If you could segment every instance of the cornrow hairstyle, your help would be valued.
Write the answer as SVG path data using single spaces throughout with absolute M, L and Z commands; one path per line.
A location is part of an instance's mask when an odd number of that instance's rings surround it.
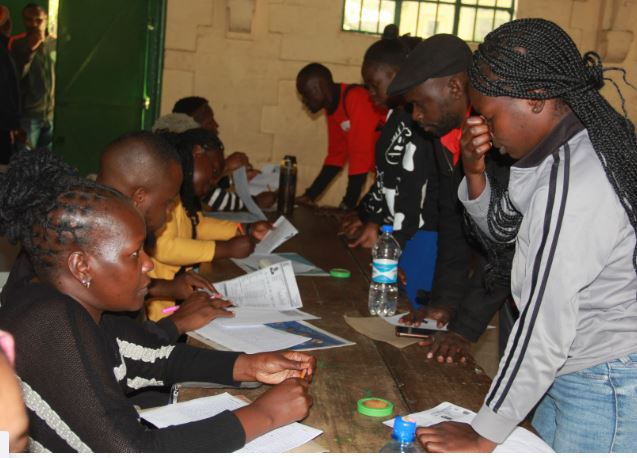
M 209 103 L 208 100 L 202 97 L 194 96 L 185 97 L 177 101 L 174 106 L 172 112 L 186 114 L 191 116 L 200 108 L 204 105 Z
M 192 152 L 194 146 L 198 145 L 206 149 L 221 151 L 222 155 L 225 147 L 218 137 L 207 129 L 199 128 L 188 130 L 171 138 L 176 145 L 181 162 L 183 173 L 183 179 L 180 191 L 180 198 L 183 206 L 188 216 L 191 220 L 193 228 L 193 238 L 196 238 L 196 227 L 200 221 L 197 212 L 201 211 L 201 200 L 195 195 L 193 183 L 194 167 L 194 160 Z
M 20 242 L 28 255 L 36 271 L 41 278 L 47 278 L 56 265 L 57 256 L 72 243 L 84 248 L 90 243 L 91 221 L 97 202 L 115 198 L 127 202 L 127 198 L 115 190 L 79 176 L 76 170 L 67 164 L 58 156 L 46 149 L 38 149 L 11 156 L 9 170 L 0 176 L 0 235 L 6 236 L 10 243 Z
M 632 122 L 628 119 L 625 108 L 625 101 L 616 83 L 603 75 L 607 71 L 614 70 L 621 71 L 624 82 L 628 84 L 625 71 L 620 68 L 603 68 L 599 54 L 588 52 L 582 56 L 570 36 L 554 23 L 543 19 L 520 19 L 502 25 L 488 35 L 475 53 L 469 72 L 471 83 L 476 90 L 488 96 L 496 97 L 501 96 L 536 100 L 559 99 L 567 105 L 587 129 L 593 146 L 610 182 L 627 214 L 631 224 L 637 233 L 637 214 L 633 205 L 637 200 L 637 140 Z M 494 215 L 489 215 L 491 236 L 500 243 L 512 243 L 521 221 L 521 216 L 504 216 L 513 207 L 505 194 L 503 204 L 507 209 L 494 210 Z M 613 84 L 620 97 L 623 114 L 618 113 L 599 92 L 606 80 Z M 633 265 L 637 273 L 637 244 L 633 254 Z
M 312 77 L 317 77 L 325 80 L 329 83 L 333 83 L 333 77 L 331 71 L 325 66 L 319 63 L 310 63 L 301 69 L 298 73 L 297 77 L 297 81 L 306 80 Z

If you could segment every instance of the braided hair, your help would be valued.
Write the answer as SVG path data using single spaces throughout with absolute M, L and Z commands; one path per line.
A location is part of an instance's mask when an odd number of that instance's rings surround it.
M 58 263 L 57 256 L 74 243 L 81 248 L 89 245 L 90 241 L 91 224 L 97 202 L 114 198 L 128 201 L 128 199 L 116 190 L 79 176 L 76 170 L 67 164 L 58 156 L 46 149 L 39 149 L 32 151 L 25 151 L 12 157 L 8 171 L 0 176 L 0 234 L 6 237 L 13 244 L 20 242 L 28 255 L 36 271 L 41 278 L 47 278 Z
M 599 54 L 587 51 L 582 57 L 569 35 L 554 23 L 543 19 L 521 19 L 504 24 L 488 34 L 474 55 L 469 72 L 472 86 L 479 92 L 491 97 L 506 96 L 515 98 L 541 100 L 558 99 L 567 105 L 587 129 L 593 146 L 609 181 L 627 214 L 631 224 L 637 232 L 637 213 L 634 205 L 637 200 L 637 141 L 633 124 L 627 117 L 624 99 L 616 83 L 603 74 L 614 69 L 621 72 L 627 85 L 625 70 L 619 68 L 603 68 Z M 508 244 L 514 238 L 521 220 L 521 215 L 512 215 L 509 211 L 508 216 L 500 218 L 490 218 L 490 232 L 495 240 Z M 610 81 L 619 93 L 623 114 L 618 113 L 599 92 L 605 81 Z M 633 254 L 633 266 L 637 272 L 637 244 Z M 505 195 L 504 206 L 513 208 Z M 500 210 L 499 215 L 508 214 Z
M 209 150 L 216 150 L 223 154 L 224 150 L 224 146 L 217 135 L 206 129 L 202 128 L 194 128 L 186 131 L 180 134 L 168 133 L 161 133 L 161 135 L 177 149 L 182 167 L 183 178 L 180 190 L 180 198 L 183 206 L 187 214 L 191 221 L 193 229 L 193 238 L 196 238 L 196 228 L 199 222 L 198 212 L 201 211 L 201 203 L 200 198 L 195 195 L 193 182 L 194 170 L 194 159 L 192 149 L 197 145 Z

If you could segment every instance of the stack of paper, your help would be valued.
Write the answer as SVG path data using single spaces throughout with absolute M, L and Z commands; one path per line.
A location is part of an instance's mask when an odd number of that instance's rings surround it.
M 224 349 L 253 353 L 286 349 L 310 340 L 311 338 L 292 334 L 265 326 L 266 323 L 287 321 L 298 319 L 314 319 L 318 317 L 298 311 L 303 305 L 290 261 L 286 261 L 231 280 L 214 284 L 215 288 L 221 295 L 230 299 L 236 306 L 231 309 L 236 316 L 229 318 L 219 318 L 188 334 Z
M 143 419 L 159 428 L 182 424 L 201 420 L 212 417 L 226 410 L 234 410 L 248 405 L 248 403 L 227 393 L 201 398 L 151 409 L 141 410 L 140 415 Z M 235 451 L 239 453 L 282 453 L 303 445 L 323 433 L 321 430 L 295 422 L 279 428 L 265 434 L 246 444 L 243 448 Z
M 302 304 L 291 261 L 285 261 L 254 272 L 226 281 L 213 284 L 221 295 L 230 299 L 236 306 L 263 309 L 286 310 L 301 308 Z
M 234 312 L 234 317 L 218 318 L 199 329 L 188 334 L 204 341 L 216 348 L 253 353 L 291 348 L 300 350 L 321 349 L 354 344 L 302 321 L 320 318 L 300 310 L 302 302 L 290 260 L 284 261 L 228 281 L 217 283 L 214 286 L 219 293 L 233 302 L 235 307 L 228 309 Z
M 476 414 L 469 410 L 448 402 L 443 402 L 436 407 L 422 412 L 414 413 L 407 415 L 416 422 L 418 426 L 429 426 L 446 421 L 454 421 L 467 423 L 471 423 Z M 540 438 L 534 434 L 517 426 L 506 440 L 495 448 L 494 453 L 550 453 L 554 451 Z M 393 419 L 384 422 L 385 425 L 393 427 Z

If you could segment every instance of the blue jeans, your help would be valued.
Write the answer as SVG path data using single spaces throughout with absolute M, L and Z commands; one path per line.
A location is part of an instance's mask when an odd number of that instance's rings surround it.
M 29 147 L 33 149 L 40 147 L 52 148 L 53 138 L 53 124 L 50 120 L 35 118 L 21 118 L 20 123 L 21 127 L 26 133 L 27 142 Z
M 532 424 L 542 438 L 558 452 L 637 452 L 637 353 L 615 360 L 573 373 L 557 377 L 552 386 L 538 405 Z

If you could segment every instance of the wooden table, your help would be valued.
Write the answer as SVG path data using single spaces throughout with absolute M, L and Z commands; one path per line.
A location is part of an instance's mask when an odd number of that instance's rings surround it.
M 356 410 L 356 400 L 368 396 L 377 396 L 395 403 L 394 415 L 429 409 L 446 400 L 477 412 L 491 383 L 489 377 L 472 362 L 466 365 L 438 363 L 426 360 L 424 349 L 414 344 L 401 350 L 385 343 L 374 341 L 356 332 L 344 322 L 343 316 L 368 316 L 367 299 L 369 284 L 369 252 L 362 249 L 349 250 L 345 239 L 336 235 L 338 223 L 335 217 L 323 211 L 297 207 L 290 219 L 300 233 L 277 250 L 281 252 L 297 252 L 326 271 L 335 267 L 348 269 L 352 275 L 348 280 L 328 277 L 297 277 L 305 311 L 322 317 L 311 322 L 319 327 L 356 343 L 355 345 L 311 352 L 317 359 L 317 371 L 310 390 L 314 403 L 309 416 L 302 422 L 325 431 L 315 442 L 333 452 L 377 452 L 389 439 L 390 430 L 380 423 L 388 418 L 377 419 L 360 415 Z M 201 267 L 201 272 L 215 282 L 245 273 L 228 260 Z M 263 387 L 253 390 L 224 390 L 254 399 L 267 388 Z M 200 388 L 182 392 L 184 400 L 204 395 Z M 207 390 L 206 395 L 214 394 Z

